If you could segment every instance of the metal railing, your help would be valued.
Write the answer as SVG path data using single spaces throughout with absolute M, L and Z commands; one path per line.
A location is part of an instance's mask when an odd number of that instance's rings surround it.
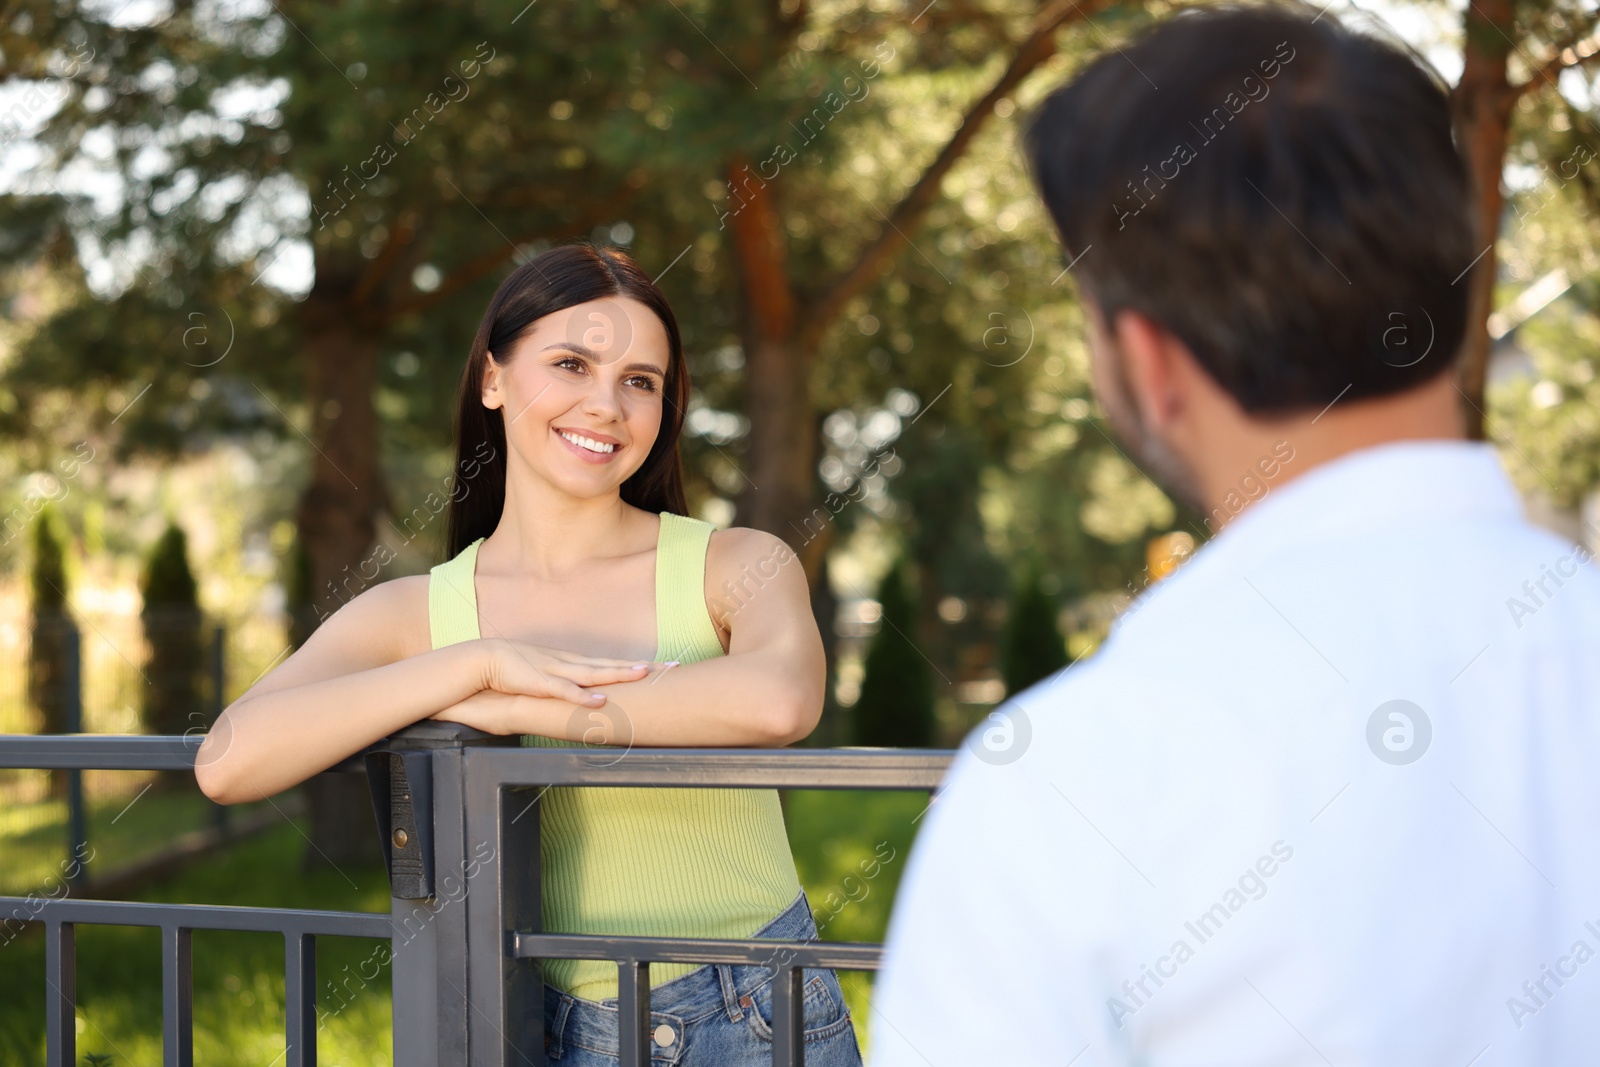
M 647 1067 L 651 1060 L 650 963 L 755 965 L 773 969 L 772 1007 L 774 1067 L 801 1067 L 803 1060 L 803 968 L 874 970 L 880 962 L 881 944 L 660 938 L 545 933 L 540 929 L 539 800 L 548 787 L 574 786 L 895 790 L 935 791 L 953 754 L 946 751 L 882 749 L 633 749 L 600 765 L 594 748 L 523 748 L 514 737 L 487 735 L 457 724 L 424 721 L 330 771 L 367 771 L 394 898 L 390 914 L 0 897 L 0 924 L 41 923 L 45 926 L 48 1067 L 75 1067 L 75 927 L 90 924 L 157 927 L 162 930 L 164 1066 L 192 1067 L 192 984 L 190 936 L 195 929 L 277 932 L 286 939 L 286 1067 L 314 1067 L 316 1061 L 316 937 L 339 936 L 390 938 L 395 1067 L 507 1067 L 546 1063 L 539 959 L 613 960 L 619 965 L 619 1061 L 625 1067 Z M 0 736 L 0 768 L 191 770 L 200 738 L 128 736 Z

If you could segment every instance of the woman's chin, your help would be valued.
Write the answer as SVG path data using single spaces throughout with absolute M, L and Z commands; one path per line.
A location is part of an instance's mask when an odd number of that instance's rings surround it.
M 620 468 L 606 467 L 579 471 L 565 470 L 547 479 L 550 483 L 570 496 L 581 499 L 595 499 L 614 495 L 620 492 L 621 485 L 634 473 L 634 469 L 624 470 Z

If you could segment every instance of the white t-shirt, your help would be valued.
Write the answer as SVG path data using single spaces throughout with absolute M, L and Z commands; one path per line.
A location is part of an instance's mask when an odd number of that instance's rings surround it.
M 1149 1065 L 1478 1067 L 1600 1063 L 1600 576 L 1586 551 L 1530 524 L 1490 445 L 1455 440 L 1392 443 L 1346 455 L 1271 489 L 1174 574 L 1133 604 L 1095 655 L 1017 696 L 1023 716 L 978 726 L 961 750 L 907 860 L 871 1016 L 872 1067 Z

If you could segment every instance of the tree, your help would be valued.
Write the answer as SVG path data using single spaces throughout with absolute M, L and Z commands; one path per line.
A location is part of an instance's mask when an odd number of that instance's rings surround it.
M 69 609 L 63 546 L 54 509 L 46 503 L 35 517 L 33 529 L 33 557 L 30 578 L 30 640 L 28 662 L 28 698 L 39 723 L 38 732 L 46 734 L 62 733 L 68 729 L 68 701 L 74 697 L 68 693 L 68 642 L 76 638 L 76 628 Z M 65 796 L 67 777 L 65 771 L 52 771 L 50 778 L 52 796 Z
M 1040 572 L 1036 566 L 1030 566 L 1019 579 L 1014 590 L 1002 645 L 1002 676 L 1008 696 L 1012 696 L 1055 673 L 1070 662 L 1057 622 L 1055 602 L 1043 591 Z
M 1558 0 L 1474 0 L 1463 12 L 1463 71 L 1451 97 L 1458 142 L 1464 151 L 1475 192 L 1479 227 L 1486 245 L 1482 258 L 1469 271 L 1469 318 L 1460 371 L 1469 437 L 1485 438 L 1486 380 L 1492 340 L 1489 324 L 1497 279 L 1497 247 L 1506 200 L 1501 182 L 1513 133 L 1512 119 L 1519 102 L 1531 94 L 1557 90 L 1561 72 L 1590 63 L 1600 52 L 1600 13 Z M 1513 78 L 1511 64 L 1514 51 L 1527 68 L 1520 79 Z M 1596 158 L 1592 150 L 1575 164 L 1580 169 Z
M 117 455 L 176 455 L 228 433 L 266 429 L 310 442 L 310 472 L 295 515 L 323 617 L 355 593 L 348 581 L 373 548 L 377 521 L 390 507 L 375 402 L 380 355 L 390 343 L 453 333 L 460 351 L 499 271 L 533 242 L 587 234 L 637 193 L 632 174 L 597 170 L 548 108 L 552 83 L 590 92 L 598 102 L 620 90 L 609 79 L 586 79 L 560 35 L 509 55 L 489 42 L 504 37 L 502 13 L 373 2 L 348 5 L 284 4 L 243 15 L 235 9 L 178 7 L 141 26 L 113 26 L 118 10 L 35 3 L 9 14 L 0 31 L 1 74 L 10 84 L 42 86 L 59 106 L 34 110 L 43 156 L 31 188 L 0 203 L 0 233 L 25 236 L 78 290 L 9 363 L 2 384 L 17 400 L 0 413 L 0 427 L 16 438 L 31 435 L 63 392 L 83 436 L 117 434 Z M 371 854 L 361 782 L 342 776 L 312 790 L 313 851 L 335 863 Z M 438 445 L 459 360 L 433 360 L 406 382 Z M 278 258 L 294 247 L 311 252 L 312 284 L 299 301 L 261 282 Z M 109 209 L 72 189 L 73 168 L 113 172 L 123 193 Z M 93 250 L 69 270 L 60 249 Z M 91 287 L 89 267 L 105 268 L 110 277 Z
M 998 77 L 966 107 L 943 145 L 886 213 L 869 204 L 868 219 L 882 220 L 875 236 L 844 257 L 814 285 L 801 281 L 817 274 L 796 270 L 790 252 L 791 236 L 780 206 L 789 177 L 782 167 L 794 153 L 786 141 L 768 157 L 758 159 L 752 149 L 734 150 L 723 165 L 732 205 L 728 213 L 742 296 L 741 318 L 746 366 L 745 409 L 762 417 L 752 420 L 747 449 L 748 485 L 740 495 L 736 521 L 789 538 L 815 510 L 815 470 L 818 457 L 812 379 L 819 343 L 838 323 L 848 305 L 867 290 L 903 250 L 939 195 L 941 184 L 1001 103 L 1034 71 L 1057 52 L 1056 32 L 1068 22 L 1085 21 L 1109 7 L 1108 0 L 1056 0 L 1039 11 Z M 796 41 L 805 27 L 805 4 L 791 16 L 773 13 L 768 38 L 780 44 Z M 802 560 L 813 581 L 831 538 L 824 535 L 802 549 Z M 805 114 L 809 121 L 821 110 L 839 111 L 826 97 Z
M 680 309 L 698 395 L 687 441 L 691 498 L 737 497 L 736 520 L 794 540 L 817 513 L 823 423 L 831 412 L 882 410 L 885 392 L 918 398 L 895 410 L 930 441 L 953 429 L 943 449 L 906 447 L 922 468 L 960 473 L 955 514 L 964 547 L 988 537 L 977 509 L 986 465 L 1005 462 L 1013 433 L 1005 403 L 1028 396 L 1033 365 L 972 358 L 974 334 L 989 338 L 997 290 L 1039 275 L 1031 300 L 1058 274 L 1047 224 L 1032 203 L 1000 119 L 1061 48 L 1097 50 L 1129 5 L 1011 0 L 909 11 L 697 0 L 677 6 L 539 5 L 514 16 L 452 5 L 423 10 L 362 0 L 343 5 L 280 4 L 259 15 L 178 11 L 147 25 L 112 27 L 90 12 L 35 4 L 0 32 L 8 76 L 60 86 L 64 103 L 39 138 L 50 150 L 40 174 L 59 176 L 83 160 L 82 144 L 109 133 L 126 196 L 108 212 L 58 182 L 0 206 L 0 234 L 46 234 L 27 247 L 100 248 L 122 278 L 96 288 L 80 268 L 77 300 L 41 330 L 0 378 L 19 400 L 0 425 L 29 434 L 52 395 L 69 390 L 101 431 L 112 413 L 127 447 L 176 450 L 244 429 L 307 439 L 310 473 L 296 512 L 317 606 L 331 611 L 389 516 L 408 512 L 391 491 L 398 449 L 438 453 L 450 410 L 460 353 L 499 271 L 542 242 L 580 234 L 632 244 Z M 998 598 L 1007 583 L 994 558 L 968 570 L 917 552 L 924 618 L 916 639 L 943 660 L 950 635 L 929 616 L 944 594 Z M 287 294 L 266 286 L 276 257 L 300 248 L 311 253 L 310 290 Z M 800 548 L 815 590 L 838 525 L 827 523 Z M 916 511 L 942 502 L 936 490 L 903 497 Z M 1000 226 L 970 204 L 1005 203 Z M 361 805 L 313 802 L 319 816 Z M 1066 27 L 1092 18 L 1107 23 L 1075 35 Z
M 145 670 L 147 685 L 144 695 L 143 726 L 151 734 L 180 735 L 208 724 L 203 695 L 204 657 L 203 617 L 198 603 L 197 584 L 189 566 L 186 533 L 171 520 L 150 553 L 140 587 L 142 600 L 141 619 L 149 652 Z
M 860 745 L 894 747 L 929 747 L 934 741 L 934 695 L 929 663 L 913 641 L 918 613 L 905 561 L 899 561 L 886 573 L 877 592 L 881 610 L 879 631 L 873 636 L 864 664 L 865 673 L 855 710 L 856 742 Z

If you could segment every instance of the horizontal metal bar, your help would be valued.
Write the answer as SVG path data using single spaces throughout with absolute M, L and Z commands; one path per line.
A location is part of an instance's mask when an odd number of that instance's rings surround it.
M 470 757 L 507 785 L 581 785 L 920 790 L 938 787 L 954 753 L 948 750 L 851 748 L 835 749 L 739 749 L 635 748 L 601 764 L 594 748 L 467 747 Z M 0 735 L 0 769 L 190 770 L 203 736 L 81 735 Z M 328 770 L 353 771 L 364 769 L 358 753 Z
M 96 734 L 52 734 L 48 735 L 0 735 L 0 769 L 192 770 L 196 752 L 204 739 L 202 734 L 163 736 Z M 365 770 L 359 753 L 327 768 L 327 772 L 355 772 Z
M 617 960 L 632 959 L 664 963 L 718 964 L 876 970 L 883 954 L 881 944 L 856 942 L 792 941 L 769 939 L 735 940 L 639 937 L 603 935 L 516 933 L 512 935 L 511 954 L 512 958 Z
M 189 930 L 204 929 L 379 938 L 390 938 L 394 932 L 390 913 L 351 912 L 202 905 L 167 904 L 71 899 L 27 898 L 0 896 L 0 922 L 52 921 L 78 924 L 152 927 L 173 926 Z
M 728 749 L 634 748 L 600 760 L 595 748 L 476 748 L 464 749 L 468 777 L 487 776 L 504 786 L 613 786 L 895 790 L 929 790 L 939 786 L 954 755 L 953 751 L 855 748 L 837 749 Z
M 187 770 L 193 768 L 195 751 L 203 740 L 202 736 L 170 736 L 62 734 L 58 735 L 0 735 L 0 768 L 139 770 Z

